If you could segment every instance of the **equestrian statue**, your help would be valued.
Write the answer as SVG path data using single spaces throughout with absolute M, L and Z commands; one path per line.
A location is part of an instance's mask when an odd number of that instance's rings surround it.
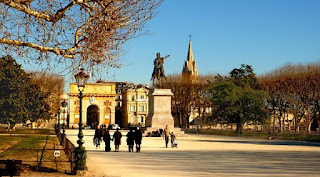
M 157 53 L 157 57 L 154 61 L 154 68 L 151 79 L 153 83 L 154 86 L 155 80 L 156 79 L 157 79 L 159 84 L 159 87 L 161 87 L 161 82 L 164 80 L 166 80 L 166 78 L 163 65 L 164 64 L 164 60 L 170 56 L 170 55 L 165 56 L 167 57 L 161 57 L 159 52 Z

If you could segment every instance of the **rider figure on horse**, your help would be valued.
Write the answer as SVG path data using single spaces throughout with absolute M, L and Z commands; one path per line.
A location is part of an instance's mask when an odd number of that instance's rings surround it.
M 167 57 L 162 57 L 162 59 L 159 52 L 157 53 L 157 57 L 154 61 L 154 69 L 153 71 L 151 80 L 153 81 L 153 86 L 154 84 L 154 80 L 157 79 L 159 83 L 160 87 L 161 85 L 161 81 L 162 79 L 166 79 L 166 76 L 165 76 L 163 64 L 164 64 L 164 60 L 170 56 L 170 55 L 165 56 Z

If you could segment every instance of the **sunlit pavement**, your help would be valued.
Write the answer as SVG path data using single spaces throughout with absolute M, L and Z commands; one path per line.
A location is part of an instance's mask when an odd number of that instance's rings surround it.
M 114 152 L 114 146 L 112 141 L 112 152 L 104 152 L 104 142 L 98 150 L 93 144 L 93 138 L 94 130 L 84 130 L 84 139 L 88 157 L 87 160 L 88 171 L 87 176 L 320 176 L 320 144 L 316 143 L 297 142 L 289 141 L 265 140 L 250 139 L 237 137 L 229 137 L 209 135 L 189 135 L 186 137 L 178 137 L 178 148 L 165 148 L 165 143 L 163 137 L 144 137 L 142 141 L 141 153 L 129 153 L 126 143 L 126 132 L 123 132 L 122 143 L 120 147 L 120 152 Z M 78 130 L 66 130 L 68 138 L 76 145 Z

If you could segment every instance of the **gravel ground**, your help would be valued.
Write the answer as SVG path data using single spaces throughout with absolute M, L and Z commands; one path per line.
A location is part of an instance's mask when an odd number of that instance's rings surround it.
M 165 148 L 164 139 L 161 137 L 144 137 L 142 141 L 142 148 L 140 153 L 129 153 L 127 149 L 126 140 L 125 136 L 127 132 L 123 132 L 122 144 L 120 147 L 120 152 L 103 152 L 104 142 L 100 148 L 96 149 L 92 142 L 94 130 L 84 130 L 84 135 L 85 145 L 87 152 L 87 161 L 88 171 L 85 176 L 187 176 L 319 176 L 320 172 L 320 144 L 316 143 L 270 140 L 251 139 L 239 137 L 232 137 L 209 135 L 189 135 L 186 137 L 177 137 L 179 148 Z M 72 142 L 76 144 L 77 136 L 77 130 L 67 130 L 67 136 Z M 111 149 L 114 150 L 114 145 Z

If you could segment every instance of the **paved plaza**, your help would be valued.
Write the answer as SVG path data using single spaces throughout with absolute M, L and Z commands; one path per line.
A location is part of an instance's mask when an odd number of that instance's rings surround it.
M 84 130 L 84 135 L 85 145 L 87 152 L 87 165 L 89 169 L 87 176 L 320 176 L 320 144 L 316 143 L 270 140 L 262 140 L 237 137 L 230 137 L 210 135 L 196 135 L 190 134 L 186 137 L 178 137 L 179 148 L 165 148 L 164 139 L 161 137 L 144 137 L 142 141 L 142 146 L 141 153 L 129 153 L 127 148 L 125 136 L 127 132 L 123 131 L 122 145 L 120 147 L 120 152 L 114 152 L 114 147 L 112 142 L 112 152 L 104 152 L 104 142 L 100 148 L 96 149 L 93 144 L 93 138 L 94 130 Z M 72 130 L 67 130 L 67 136 L 76 146 L 77 135 L 78 131 L 74 129 Z

